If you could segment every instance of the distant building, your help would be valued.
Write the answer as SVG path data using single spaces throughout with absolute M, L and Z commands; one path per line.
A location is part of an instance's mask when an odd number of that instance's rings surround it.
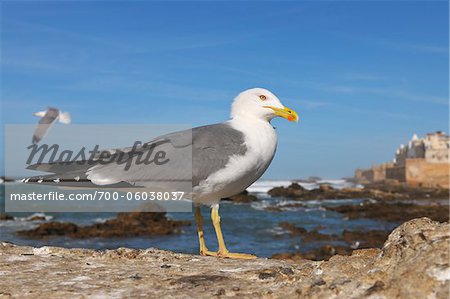
M 444 134 L 444 133 L 440 131 L 434 134 L 427 134 L 424 141 L 425 153 L 425 158 L 428 162 L 433 163 L 450 163 L 449 157 L 450 141 L 449 136 Z
M 355 179 L 362 183 L 379 182 L 389 180 L 394 180 L 400 182 L 405 182 L 412 185 L 416 185 L 434 187 L 438 186 L 448 188 L 449 186 L 449 172 L 450 160 L 449 156 L 450 146 L 450 137 L 441 131 L 437 131 L 439 132 L 426 134 L 425 138 L 420 139 L 415 133 L 406 146 L 402 144 L 397 150 L 393 162 L 390 162 L 374 166 L 369 169 L 357 169 L 355 172 Z

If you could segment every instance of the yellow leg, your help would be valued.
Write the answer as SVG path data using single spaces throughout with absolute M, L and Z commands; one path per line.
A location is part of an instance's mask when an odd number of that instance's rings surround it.
M 216 233 L 219 246 L 219 249 L 217 253 L 218 256 L 227 258 L 246 259 L 254 259 L 257 257 L 255 256 L 250 254 L 236 253 L 230 253 L 226 247 L 223 237 L 222 231 L 220 225 L 220 219 L 219 210 L 218 206 L 214 206 L 212 209 L 211 214 L 212 223 L 213 223 Z
M 203 224 L 203 218 L 201 214 L 200 206 L 196 204 L 195 209 L 195 217 L 197 225 L 198 234 L 200 249 L 200 255 L 206 256 L 205 255 L 213 256 L 217 256 L 217 252 L 212 252 L 207 249 L 206 244 L 204 239 Z

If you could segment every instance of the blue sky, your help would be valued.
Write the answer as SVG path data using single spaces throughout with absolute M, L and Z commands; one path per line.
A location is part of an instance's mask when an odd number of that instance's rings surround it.
M 71 112 L 74 123 L 96 124 L 103 123 L 190 124 L 194 126 L 227 120 L 232 99 L 238 92 L 251 87 L 265 87 L 277 94 L 284 104 L 298 111 L 301 120 L 298 125 L 281 119 L 274 121 L 279 137 L 277 154 L 264 178 L 270 179 L 297 178 L 313 175 L 332 178 L 352 175 L 355 168 L 368 166 L 392 159 L 397 146 L 408 141 L 412 134 L 448 129 L 448 42 L 448 1 L 310 2 L 114 2 L 21 2 L 15 2 L 2 2 L 2 123 L 33 123 L 37 121 L 31 114 L 51 105 Z

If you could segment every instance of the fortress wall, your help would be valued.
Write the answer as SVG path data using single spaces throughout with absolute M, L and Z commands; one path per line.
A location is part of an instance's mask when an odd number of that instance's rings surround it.
M 402 166 L 394 166 L 386 169 L 386 178 L 392 180 L 396 180 L 400 182 L 405 182 L 406 180 L 405 171 L 405 167 L 404 165 Z
M 372 168 L 364 170 L 359 170 L 355 173 L 355 177 L 357 181 L 362 183 L 375 182 L 382 181 L 386 179 L 386 171 L 385 167 L 377 166 L 372 167 Z
M 450 164 L 446 163 L 430 163 L 423 159 L 407 159 L 405 166 L 405 176 L 407 184 L 416 185 L 420 185 L 425 186 L 434 187 L 441 186 L 439 187 L 449 188 L 449 168 Z
M 380 164 L 382 165 L 375 166 L 372 168 L 373 174 L 373 180 L 374 182 L 383 181 L 386 179 L 386 168 L 384 164 Z

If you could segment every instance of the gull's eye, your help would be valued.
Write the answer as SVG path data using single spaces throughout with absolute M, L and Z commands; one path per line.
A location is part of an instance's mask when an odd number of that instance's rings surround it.
M 267 97 L 264 95 L 260 95 L 259 97 L 261 101 L 263 101 L 267 100 Z

